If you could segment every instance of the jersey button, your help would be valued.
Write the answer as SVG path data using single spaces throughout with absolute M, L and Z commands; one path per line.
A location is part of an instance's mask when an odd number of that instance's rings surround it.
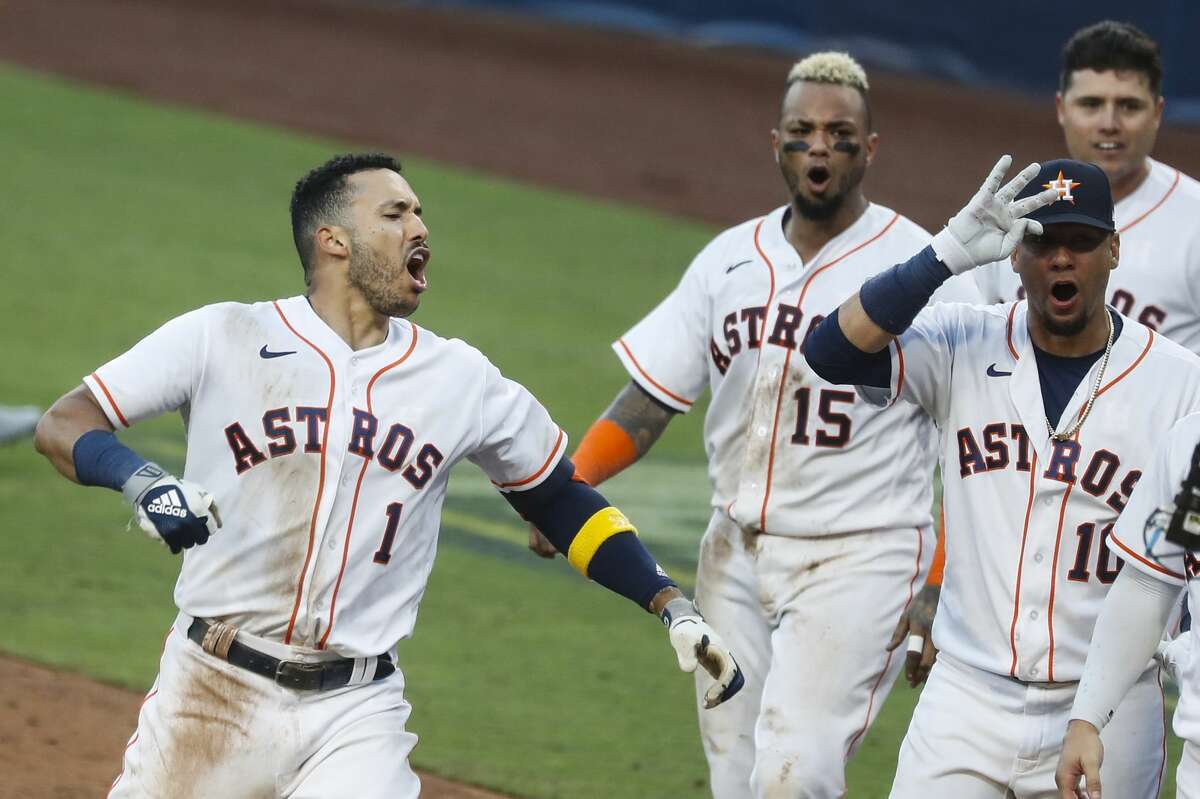
M 1044 560 L 1043 554 L 1039 553 L 1035 553 L 1034 558 L 1035 562 L 1040 563 Z
M 773 380 L 777 378 L 779 374 L 778 368 L 772 368 L 769 372 L 769 377 Z
M 765 437 L 767 433 L 765 426 L 761 426 L 757 429 L 757 433 L 759 437 Z
M 1031 677 L 1037 677 L 1039 673 L 1039 669 L 1035 666 L 1036 667 L 1031 667 L 1030 672 L 1029 671 Z
M 1044 505 L 1048 506 L 1052 505 L 1053 501 L 1053 497 L 1046 497 L 1043 501 Z
M 1032 610 L 1029 615 L 1031 619 L 1035 620 L 1037 619 L 1039 615 L 1037 610 Z

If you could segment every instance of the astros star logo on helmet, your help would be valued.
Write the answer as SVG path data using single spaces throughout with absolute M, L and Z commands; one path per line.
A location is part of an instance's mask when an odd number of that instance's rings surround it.
M 1069 178 L 1064 177 L 1064 172 L 1060 169 L 1055 180 L 1043 184 L 1043 188 L 1057 190 L 1059 201 L 1066 200 L 1075 203 L 1072 193 L 1072 189 L 1082 184 Z

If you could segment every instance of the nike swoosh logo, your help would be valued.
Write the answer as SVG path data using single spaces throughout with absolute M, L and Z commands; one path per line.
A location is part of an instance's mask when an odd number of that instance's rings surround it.
M 988 377 L 997 377 L 1012 376 L 1012 371 L 1000 371 L 996 369 L 996 364 L 994 363 L 987 368 L 986 373 Z
M 730 273 L 741 266 L 752 262 L 752 259 L 748 259 L 730 266 L 726 270 L 726 274 Z
M 260 350 L 259 354 L 261 358 L 268 359 L 282 357 L 288 355 L 295 354 L 296 351 L 283 351 L 275 352 L 269 351 L 265 344 Z

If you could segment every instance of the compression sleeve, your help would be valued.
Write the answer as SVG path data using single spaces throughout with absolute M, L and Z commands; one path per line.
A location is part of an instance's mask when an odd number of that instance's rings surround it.
M 1105 599 L 1094 629 L 1084 669 L 1070 717 L 1087 721 L 1101 731 L 1121 701 L 1151 661 L 1180 593 L 1180 588 L 1135 569 L 1124 568 L 1120 573 Z
M 859 298 L 864 310 L 874 323 L 884 330 L 896 336 L 901 334 L 910 326 L 917 315 L 929 302 L 934 293 L 951 275 L 950 270 L 938 259 L 931 246 L 927 246 L 906 262 L 896 265 L 866 281 L 859 291 Z
M 98 429 L 86 432 L 78 438 L 73 447 L 72 454 L 77 480 L 81 485 L 106 487 L 119 491 L 134 473 L 147 463 L 145 459 L 121 443 L 112 432 Z
M 575 468 L 569 459 L 563 458 L 548 478 L 535 488 L 527 491 L 502 493 L 511 506 L 544 534 L 578 571 L 599 584 L 647 609 L 655 595 L 665 588 L 676 585 L 641 543 L 631 522 L 599 493 L 584 482 L 573 478 Z
M 638 458 L 636 444 L 626 431 L 616 423 L 606 418 L 600 418 L 590 427 L 579 444 L 572 458 L 575 464 L 577 475 L 592 486 L 597 485 L 633 464 Z
M 805 345 L 804 355 L 808 364 L 818 376 L 834 384 L 871 386 L 882 388 L 890 388 L 891 358 L 887 348 L 875 353 L 866 353 L 856 347 L 845 335 L 838 320 L 838 310 L 837 309 L 819 324 L 809 337 Z

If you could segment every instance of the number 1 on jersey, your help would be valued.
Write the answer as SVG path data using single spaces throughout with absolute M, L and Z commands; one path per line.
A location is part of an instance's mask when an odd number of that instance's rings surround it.
M 386 508 L 387 522 L 380 548 L 374 555 L 373 560 L 376 564 L 386 565 L 390 561 L 391 551 L 404 507 L 402 503 L 391 503 Z

